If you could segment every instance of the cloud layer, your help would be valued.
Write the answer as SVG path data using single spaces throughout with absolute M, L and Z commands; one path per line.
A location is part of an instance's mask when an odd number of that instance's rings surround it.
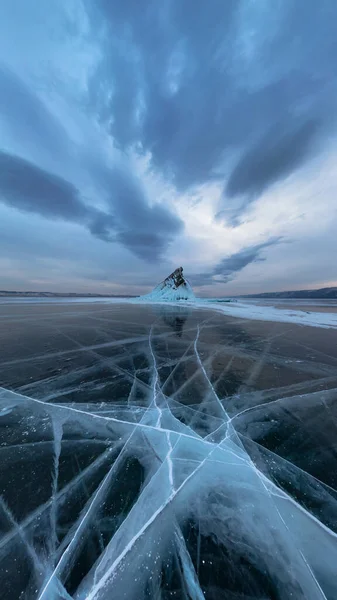
M 0 7 L 0 224 L 0 266 L 8 279 L 14 271 L 24 287 L 44 286 L 45 273 L 54 273 L 59 285 L 81 272 L 81 285 L 97 286 L 98 281 L 145 291 L 181 263 L 194 285 L 209 295 L 237 289 L 248 291 L 258 281 L 262 292 L 276 273 L 290 273 L 281 286 L 298 287 L 299 273 L 306 273 L 306 283 L 311 286 L 334 280 L 334 271 L 329 265 L 337 220 L 335 204 L 336 178 L 334 174 L 337 85 L 337 7 L 334 0 L 269 2 L 248 0 L 213 0 L 209 3 L 173 0 L 143 2 L 110 0 L 53 0 L 28 8 L 19 0 Z M 298 252 L 293 257 L 279 240 L 291 239 Z M 31 270 L 27 268 L 26 256 L 31 256 Z
M 243 208 L 274 183 L 283 179 L 297 169 L 318 150 L 320 139 L 333 121 L 337 66 L 334 56 L 337 52 L 336 26 L 330 22 L 337 9 L 330 0 L 319 6 L 313 2 L 285 2 L 272 5 L 238 1 L 200 3 L 196 11 L 194 2 L 166 2 L 160 7 L 152 1 L 145 11 L 140 3 L 118 3 L 100 0 L 93 11 L 105 29 L 104 53 L 101 65 L 92 82 L 92 100 L 102 119 L 108 121 L 111 134 L 125 151 L 136 143 L 150 153 L 153 167 L 164 173 L 181 191 L 217 179 L 225 181 L 222 205 L 228 204 L 231 197 L 242 194 L 247 196 Z
M 263 262 L 267 259 L 262 254 L 263 250 L 269 247 L 278 245 L 282 240 L 282 238 L 274 238 L 256 245 L 241 249 L 241 250 L 224 258 L 218 263 L 215 266 L 211 272 L 196 274 L 192 276 L 192 282 L 197 286 L 201 286 L 210 285 L 216 283 L 226 283 L 234 279 L 240 271 L 252 263 Z

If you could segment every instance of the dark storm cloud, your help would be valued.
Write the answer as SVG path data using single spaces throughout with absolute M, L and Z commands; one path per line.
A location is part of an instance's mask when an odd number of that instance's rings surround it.
M 106 213 L 84 203 L 78 190 L 73 184 L 58 176 L 45 170 L 22 158 L 0 151 L 0 200 L 10 206 L 28 212 L 35 213 L 47 218 L 57 218 L 86 225 L 94 236 L 108 242 L 118 241 L 136 255 L 147 260 L 156 261 L 173 237 L 182 227 L 181 221 L 162 206 L 149 207 L 137 184 L 127 172 L 115 170 L 107 171 L 106 176 L 110 179 L 111 211 Z
M 256 7 L 248 13 L 250 3 L 237 0 L 202 2 L 196 7 L 195 0 L 148 2 L 145 8 L 141 2 L 101 0 L 91 4 L 93 31 L 97 26 L 97 18 L 106 29 L 103 61 L 91 83 L 92 103 L 122 149 L 127 149 L 135 144 L 152 153 L 152 165 L 171 178 L 180 190 L 218 178 L 224 182 L 225 190 L 223 205 L 231 197 L 241 194 L 248 196 L 242 207 L 275 182 L 290 174 L 318 149 L 317 144 L 332 122 L 333 107 L 336 99 L 337 49 L 337 7 L 334 0 L 328 0 L 322 4 L 300 0 Z M 251 59 L 243 55 L 252 51 Z M 237 157 L 232 168 L 232 157 Z
M 221 283 L 225 283 L 234 279 L 238 272 L 242 270 L 250 264 L 258 262 L 262 262 L 266 260 L 266 256 L 261 256 L 261 252 L 266 248 L 277 245 L 281 242 L 282 238 L 278 237 L 279 238 L 273 238 L 263 243 L 245 248 L 221 260 L 213 269 L 211 273 L 202 273 L 192 276 L 191 280 L 194 286 L 201 286 L 210 285 L 218 282 Z

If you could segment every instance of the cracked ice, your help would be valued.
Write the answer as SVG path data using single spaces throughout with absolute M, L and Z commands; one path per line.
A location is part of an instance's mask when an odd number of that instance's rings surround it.
M 3 599 L 15 600 L 199 599 L 306 600 L 337 599 L 337 498 L 335 470 L 337 363 L 333 330 L 322 340 L 309 340 L 305 330 L 293 325 L 253 323 L 187 307 L 113 306 L 88 304 L 75 309 L 73 305 L 49 307 L 42 319 L 35 306 L 26 307 L 25 317 L 10 312 L 3 318 L 11 321 L 7 339 L 2 339 L 0 406 L 1 439 L 0 566 Z M 15 339 L 16 329 L 23 335 Z

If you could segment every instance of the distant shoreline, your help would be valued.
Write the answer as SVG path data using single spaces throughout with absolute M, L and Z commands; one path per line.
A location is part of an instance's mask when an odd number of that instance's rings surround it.
M 27 291 L 23 292 L 11 291 L 0 291 L 0 297 L 14 297 L 12 298 L 21 297 L 29 297 L 44 298 L 48 297 L 55 298 L 129 298 L 138 297 L 135 295 L 129 295 L 123 294 L 118 295 L 114 294 L 106 294 L 84 293 L 69 293 L 37 292 Z
M 248 294 L 239 296 L 242 298 L 272 299 L 278 299 L 276 298 L 285 299 L 337 299 L 337 287 L 329 287 L 325 288 L 309 290 L 296 290 L 290 291 L 272 292 L 268 292 L 256 294 Z
M 267 292 L 256 294 L 233 295 L 231 293 L 227 298 L 246 300 L 244 299 L 274 300 L 278 299 L 321 300 L 337 300 L 337 287 L 330 287 L 311 290 L 301 290 L 274 292 Z M 140 295 L 114 294 L 90 293 L 63 292 L 33 291 L 24 291 L 0 290 L 0 297 L 13 298 L 91 298 L 136 298 Z M 200 299 L 210 300 L 225 299 L 224 295 L 212 298 L 206 297 Z

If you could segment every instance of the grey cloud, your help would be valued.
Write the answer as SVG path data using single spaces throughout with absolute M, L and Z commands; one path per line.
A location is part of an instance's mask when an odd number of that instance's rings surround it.
M 95 185 L 107 193 L 111 212 L 106 213 L 84 204 L 78 191 L 71 183 L 25 160 L 0 152 L 0 183 L 3 200 L 23 210 L 35 212 L 47 217 L 59 217 L 87 224 L 92 234 L 107 242 L 120 242 L 138 256 L 147 260 L 157 260 L 173 238 L 182 228 L 182 222 L 167 209 L 159 206 L 150 207 L 139 183 L 126 168 L 106 167 L 103 159 L 98 160 L 92 155 L 88 155 L 86 167 L 91 174 Z M 0 64 L 0 112 L 15 138 L 23 140 L 39 149 L 50 151 L 66 161 L 70 144 L 66 132 L 33 91 L 17 75 Z
M 60 177 L 45 170 L 22 158 L 0 151 L 0 198 L 5 204 L 27 212 L 35 213 L 47 218 L 56 218 L 79 223 L 88 227 L 92 234 L 107 242 L 120 242 L 137 256 L 150 261 L 158 260 L 167 245 L 182 228 L 182 222 L 162 206 L 149 207 L 137 184 L 128 173 L 112 169 L 105 174 L 110 184 L 110 212 L 104 212 L 84 202 L 78 189 L 71 183 Z
M 0 117 L 2 116 L 6 125 L 10 128 L 11 132 L 15 139 L 19 140 L 43 151 L 47 151 L 56 156 L 63 154 L 68 153 L 69 144 L 68 137 L 63 127 L 52 115 L 43 103 L 21 78 L 5 66 L 0 64 Z
M 309 154 L 316 140 L 319 130 L 319 125 L 317 121 L 310 121 L 299 126 L 297 130 L 280 133 L 273 129 L 256 144 L 255 144 L 245 152 L 233 170 L 225 188 L 225 194 L 230 197 L 242 194 L 247 194 L 251 197 L 259 195 L 271 184 L 282 179 L 303 163 Z M 278 130 L 283 131 L 280 125 Z
M 137 255 L 147 260 L 154 261 L 157 257 L 162 255 L 165 248 L 175 235 L 182 231 L 183 227 L 182 221 L 165 207 L 160 205 L 148 206 L 144 196 L 131 177 L 127 178 L 121 178 L 119 174 L 115 174 L 114 182 L 113 201 L 120 226 L 120 231 L 118 238 L 121 242 Z
M 105 25 L 111 23 L 105 48 L 105 59 L 92 84 L 93 99 L 102 117 L 111 123 L 111 131 L 122 149 L 140 140 L 145 149 L 151 151 L 154 164 L 173 177 L 178 186 L 183 187 L 209 178 L 223 146 L 223 133 L 219 127 L 214 127 L 214 120 L 223 118 L 223 99 L 218 91 L 224 91 L 228 77 L 224 71 L 218 70 L 218 64 L 212 67 L 214 49 L 225 38 L 235 11 L 236 2 L 214 2 L 211 10 L 201 4 L 196 11 L 194 2 L 174 2 L 159 6 L 153 1 L 145 11 L 140 3 L 124 4 L 104 1 L 100 3 Z M 174 95 L 170 94 L 168 76 L 174 54 L 180 54 L 183 65 L 180 86 Z M 134 43 L 127 48 L 117 44 L 115 34 L 123 29 L 130 30 L 130 38 Z M 137 115 L 141 104 L 141 116 Z M 217 88 L 221 81 L 221 90 Z
M 199 3 L 196 10 L 195 2 L 175 0 L 163 3 L 149 2 L 145 11 L 141 3 L 101 0 L 90 4 L 94 32 L 98 19 L 106 30 L 103 61 L 91 84 L 91 102 L 121 148 L 125 150 L 138 143 L 141 148 L 151 153 L 152 166 L 171 178 L 178 188 L 184 190 L 216 178 L 229 183 L 225 188 L 230 197 L 240 193 L 249 194 L 249 202 L 274 182 L 296 170 L 315 151 L 319 151 L 319 134 L 324 135 L 332 122 L 336 97 L 337 38 L 336 31 L 337 6 L 329 0 L 322 6 L 311 2 L 284 2 L 249 13 L 253 22 L 245 21 L 245 11 L 249 3 L 238 1 Z M 240 43 L 246 43 L 245 28 L 252 48 L 252 58 L 248 60 L 246 51 L 236 51 Z M 228 159 L 236 156 L 236 164 L 232 168 Z M 225 206 L 228 200 L 224 194 L 222 202 Z M 238 23 L 242 26 L 239 40 Z
M 261 256 L 261 252 L 266 248 L 277 245 L 282 241 L 282 237 L 273 238 L 263 243 L 245 248 L 223 259 L 212 269 L 211 273 L 201 273 L 191 277 L 191 282 L 196 286 L 203 286 L 218 283 L 225 283 L 230 281 L 242 270 L 250 264 L 258 262 L 262 262 L 266 260 L 266 256 Z
M 54 217 L 73 221 L 84 222 L 91 212 L 81 200 L 79 193 L 75 186 L 62 178 L 42 169 L 25 159 L 0 151 L 0 191 L 2 202 L 24 211 L 36 213 L 48 218 Z
M 155 261 L 161 257 L 167 246 L 183 228 L 183 222 L 165 206 L 158 204 L 150 206 L 146 195 L 139 180 L 124 166 L 119 163 L 118 167 L 105 165 L 104 163 L 97 164 L 94 158 L 88 157 L 88 168 L 99 185 L 114 216 L 114 221 L 116 232 L 115 240 L 121 243 L 137 256 L 149 261 Z M 111 237 L 105 220 L 98 217 L 91 228 L 92 232 L 104 239 Z
M 110 242 L 116 241 L 116 235 L 113 231 L 116 227 L 116 221 L 114 216 L 109 214 L 104 213 L 96 210 L 96 214 L 93 219 L 89 225 L 89 229 L 92 234 L 97 237 L 103 241 Z
M 78 190 L 73 184 L 62 178 L 41 168 L 22 158 L 0 151 L 0 200 L 5 204 L 25 212 L 35 213 L 48 219 L 59 219 L 74 222 L 88 227 L 92 234 L 105 241 L 115 241 L 111 231 L 115 226 L 115 220 L 113 215 L 105 213 L 84 203 Z
M 141 230 L 145 230 L 153 232 L 165 230 L 172 233 L 176 231 L 180 225 L 179 219 L 163 206 L 159 205 L 149 206 L 143 190 L 140 183 L 129 173 L 120 169 L 112 169 L 108 174 L 110 181 L 110 201 L 112 206 L 116 207 L 116 212 L 121 223 Z
M 117 240 L 127 247 L 133 253 L 141 258 L 154 262 L 162 253 L 167 244 L 167 238 L 162 236 L 164 234 L 154 232 L 122 231 L 117 236 Z
M 194 274 L 190 276 L 189 275 L 189 280 L 193 288 L 194 287 L 201 287 L 209 285 L 212 285 L 216 283 L 213 278 L 213 274 L 211 273 L 197 273 L 199 274 Z
M 281 238 L 274 238 L 272 239 L 260 244 L 246 248 L 224 259 L 214 268 L 213 273 L 215 275 L 220 275 L 224 281 L 227 281 L 240 271 L 250 264 L 256 262 L 261 262 L 266 260 L 266 257 L 261 256 L 261 251 L 269 247 L 280 243 Z

